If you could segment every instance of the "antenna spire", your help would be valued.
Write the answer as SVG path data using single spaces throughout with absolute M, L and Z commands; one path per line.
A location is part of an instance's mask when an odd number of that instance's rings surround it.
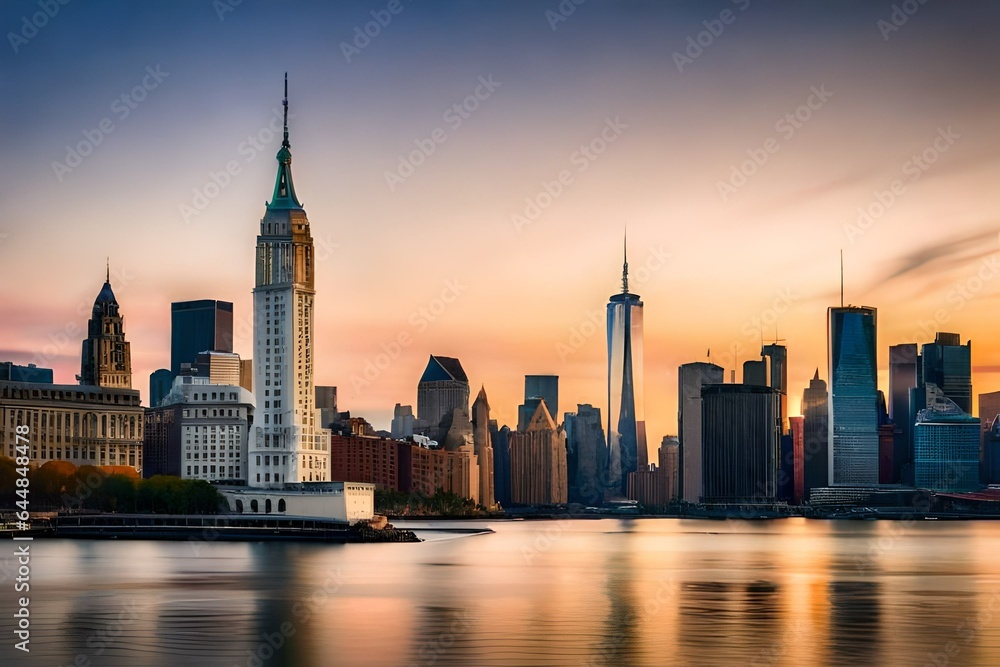
M 844 307 L 844 275 L 843 252 L 843 248 L 840 251 L 840 265 L 841 291 L 841 307 Z
M 625 229 L 623 248 L 624 252 L 623 254 L 624 258 L 622 284 L 622 294 L 628 294 L 628 273 L 627 250 L 627 225 Z
M 287 73 L 286 71 L 284 82 L 284 96 L 283 100 L 284 120 L 284 129 L 282 146 L 286 148 L 290 148 L 290 145 L 288 135 L 288 94 Z
M 107 257 L 106 264 L 106 282 L 110 283 L 110 259 L 111 258 Z

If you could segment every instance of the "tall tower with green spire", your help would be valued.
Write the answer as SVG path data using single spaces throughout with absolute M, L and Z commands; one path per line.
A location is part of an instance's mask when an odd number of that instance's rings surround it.
M 254 391 L 256 399 L 255 424 L 250 444 L 249 485 L 262 487 L 273 487 L 281 484 L 329 480 L 329 447 L 315 407 L 314 382 L 314 342 L 315 256 L 308 218 L 295 193 L 291 171 L 291 156 L 287 121 L 288 101 L 286 72 L 285 82 L 283 142 L 276 156 L 278 166 L 273 194 L 261 220 L 256 249 L 256 278 L 253 292 L 254 314 Z

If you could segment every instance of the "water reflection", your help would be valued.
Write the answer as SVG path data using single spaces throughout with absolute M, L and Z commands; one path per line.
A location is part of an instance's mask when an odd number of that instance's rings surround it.
M 499 522 L 493 535 L 402 545 L 305 545 L 202 543 L 42 541 L 34 543 L 31 599 L 32 649 L 29 663 L 7 642 L 0 645 L 0 665 L 78 664 L 155 667 L 315 665 L 394 665 L 438 667 L 476 665 L 729 665 L 776 666 L 870 664 L 1000 665 L 1000 523 L 966 522 L 943 525 L 804 521 L 739 522 L 615 521 Z M 10 592 L 0 595 L 0 633 L 12 637 L 14 600 Z

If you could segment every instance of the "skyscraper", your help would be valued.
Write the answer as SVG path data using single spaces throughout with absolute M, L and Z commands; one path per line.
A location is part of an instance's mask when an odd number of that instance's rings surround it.
M 150 382 L 149 407 L 153 408 L 158 407 L 159 403 L 171 390 L 173 381 L 173 376 L 168 369 L 159 369 L 150 374 Z
M 576 413 L 566 413 L 564 421 L 567 443 L 568 493 L 569 502 L 593 506 L 603 504 L 608 483 L 607 476 L 608 455 L 600 409 L 587 404 L 579 404 Z
M 702 495 L 702 385 L 723 383 L 724 369 L 714 364 L 702 362 L 694 362 L 681 365 L 678 371 L 678 424 L 680 448 L 679 453 L 679 479 L 681 497 L 688 502 L 697 503 Z
M 474 432 L 474 452 L 478 462 L 479 480 L 479 503 L 486 508 L 491 508 L 495 506 L 494 476 L 494 456 L 489 425 L 490 408 L 484 386 L 480 391 L 473 405 L 472 419 Z
M 628 289 L 628 266 L 626 253 L 623 265 L 622 292 L 611 297 L 607 307 L 608 379 L 608 416 L 609 480 L 611 487 L 622 497 L 626 495 L 627 473 L 646 468 L 647 454 L 644 416 L 643 371 L 643 304 L 638 295 L 630 293 Z
M 707 502 L 775 502 L 778 498 L 781 393 L 769 387 L 743 384 L 713 384 L 702 387 L 703 488 L 702 497 Z
M 896 481 L 902 481 L 904 468 L 912 463 L 912 436 L 914 423 L 910 418 L 909 391 L 921 385 L 921 359 L 917 352 L 917 345 L 912 343 L 889 346 L 889 381 L 888 416 L 894 425 L 893 466 L 892 478 Z
M 558 407 L 558 398 L 559 394 L 558 385 L 559 379 L 558 375 L 525 375 L 525 382 L 524 397 L 526 406 L 530 398 L 540 398 L 545 400 L 546 405 L 554 419 L 558 419 L 559 412 Z M 531 419 L 537 407 L 536 403 L 522 421 L 526 424 Z M 519 425 L 522 417 L 519 413 Z
M 971 359 L 971 341 L 961 345 L 959 334 L 938 332 L 933 343 L 924 344 L 921 349 L 922 379 L 923 383 L 933 383 L 966 414 L 971 414 L 972 408 Z
M 787 348 L 776 341 L 762 347 L 761 356 L 769 361 L 769 381 L 767 385 L 781 393 L 781 434 L 789 433 L 788 407 L 787 354 Z
M 566 504 L 568 496 L 566 454 L 566 438 L 563 428 L 556 425 L 542 400 L 524 433 L 510 433 L 509 440 L 511 486 L 511 499 L 514 503 L 535 505 L 540 504 Z
M 978 488 L 980 483 L 980 420 L 969 415 L 932 383 L 925 383 L 928 407 L 919 411 L 914 427 L 914 483 L 916 487 L 942 491 L 970 491 Z
M 452 414 L 455 408 L 469 409 L 470 388 L 468 378 L 459 360 L 449 357 L 431 355 L 417 387 L 417 418 L 429 426 L 433 437 L 438 437 L 437 430 L 444 416 Z
M 308 218 L 294 191 L 291 170 L 291 158 L 287 121 L 287 79 L 286 75 L 284 104 L 285 118 L 283 142 L 276 156 L 278 166 L 273 194 L 261 220 L 256 252 L 256 278 L 253 293 L 254 315 L 254 385 L 256 400 L 255 423 L 251 440 L 249 483 L 255 487 L 314 481 L 329 481 L 329 434 L 318 425 L 314 388 L 314 278 L 315 260 Z M 258 456 L 267 463 L 256 464 Z
M 181 363 L 197 364 L 197 353 L 208 351 L 233 353 L 233 304 L 227 301 L 206 300 L 175 302 L 171 304 L 171 372 L 174 377 L 180 374 Z
M 830 442 L 829 475 L 831 485 L 877 485 L 879 481 L 879 427 L 876 354 L 876 308 L 847 306 L 828 308 L 828 353 L 830 378 L 829 423 Z

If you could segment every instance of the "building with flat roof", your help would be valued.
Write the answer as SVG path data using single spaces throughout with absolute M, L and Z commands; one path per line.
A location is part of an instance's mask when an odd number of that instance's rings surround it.
M 198 354 L 204 351 L 233 352 L 233 303 L 210 299 L 176 302 L 171 303 L 171 372 L 175 377 L 180 374 L 181 364 L 196 364 Z
M 53 369 L 41 368 L 32 363 L 25 366 L 17 365 L 9 362 L 0 362 L 0 381 L 53 384 Z

